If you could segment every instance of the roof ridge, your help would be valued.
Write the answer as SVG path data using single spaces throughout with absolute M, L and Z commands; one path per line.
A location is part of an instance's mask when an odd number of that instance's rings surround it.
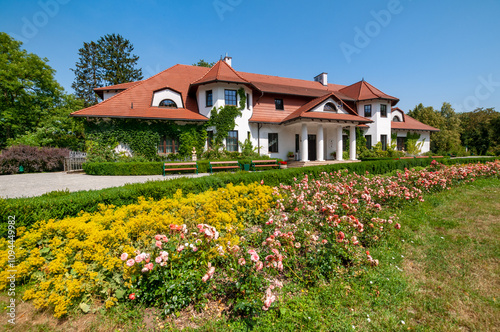
M 376 89 L 377 90 L 376 88 L 367 82 L 366 81 L 362 81 L 366 84 L 366 86 L 370 91 L 372 93 L 378 97 L 381 98 L 383 97 L 381 95 L 376 93 L 377 92 L 374 92 L 372 88 Z M 382 91 L 379 90 L 381 93 Z

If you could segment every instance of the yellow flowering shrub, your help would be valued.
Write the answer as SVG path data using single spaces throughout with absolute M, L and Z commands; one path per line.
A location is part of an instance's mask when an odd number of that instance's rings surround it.
M 216 243 L 225 250 L 239 241 L 239 235 L 249 221 L 259 222 L 273 203 L 272 188 L 258 184 L 242 185 L 230 185 L 225 188 L 184 196 L 179 190 L 173 198 L 158 200 L 139 198 L 138 203 L 120 207 L 100 205 L 98 212 L 90 213 L 82 212 L 79 216 L 56 220 L 40 221 L 27 230 L 21 228 L 16 241 L 17 280 L 31 281 L 24 294 L 24 300 L 33 300 L 35 307 L 54 307 L 54 316 L 60 317 L 68 313 L 71 308 L 80 303 L 99 297 L 103 300 L 106 308 L 113 307 L 123 295 L 118 290 L 130 287 L 131 283 L 129 269 L 119 257 L 124 252 L 131 253 L 150 244 L 154 234 L 167 233 L 171 225 L 185 225 L 190 229 L 199 224 L 206 224 L 216 228 L 221 233 Z M 8 248 L 6 239 L 0 239 L 0 290 L 6 289 L 8 278 Z

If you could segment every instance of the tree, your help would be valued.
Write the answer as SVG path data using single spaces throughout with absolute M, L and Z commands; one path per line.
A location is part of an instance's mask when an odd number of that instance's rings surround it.
M 461 137 L 463 144 L 467 146 L 472 152 L 481 155 L 485 155 L 490 149 L 498 151 L 499 150 L 498 143 L 499 143 L 498 138 L 499 130 L 498 126 L 500 123 L 500 113 L 495 111 L 494 108 L 478 108 L 471 112 L 461 114 L 462 124 L 462 133 Z
M 75 118 L 69 117 L 69 114 L 82 108 L 83 104 L 81 100 L 77 99 L 72 95 L 65 95 L 59 106 L 52 111 L 50 116 L 43 118 L 39 123 L 36 128 L 15 139 L 9 139 L 7 142 L 8 146 L 21 145 L 25 145 L 41 147 L 47 147 L 68 148 L 75 151 L 83 151 L 85 147 L 84 138 L 84 119 L 80 118 Z
M 76 69 L 71 69 L 75 74 L 75 79 L 71 86 L 75 91 L 75 96 L 83 101 L 85 107 L 87 107 L 98 103 L 98 97 L 93 88 L 103 87 L 103 69 L 100 65 L 99 52 L 99 45 L 93 41 L 89 43 L 84 42 L 84 46 L 79 49 L 79 62 L 75 63 Z
M 36 55 L 21 49 L 22 43 L 14 39 L 4 32 L 0 32 L 0 148 L 4 148 L 8 139 L 14 139 L 38 127 L 41 121 L 51 115 L 54 109 L 60 105 L 65 90 L 54 80 L 55 71 L 47 63 L 47 59 L 42 59 Z
M 93 88 L 143 80 L 142 70 L 136 68 L 139 57 L 132 54 L 134 48 L 130 41 L 117 34 L 109 34 L 102 37 L 96 42 L 92 41 L 88 43 L 84 42 L 84 46 L 79 49 L 79 60 L 75 65 L 76 69 L 71 69 L 75 74 L 75 79 L 71 85 L 75 92 L 76 97 L 83 100 L 86 107 L 96 104 L 98 100 Z
M 124 38 L 120 35 L 108 34 L 98 40 L 100 61 L 103 70 L 103 78 L 105 85 L 113 85 L 135 81 L 141 80 L 143 79 L 142 70 L 134 68 L 136 67 L 139 56 L 130 54 L 134 49 L 134 48 L 130 41 Z
M 192 65 L 194 66 L 207 67 L 211 68 L 216 62 L 213 62 L 209 63 L 204 60 L 205 59 L 201 59 L 198 61 L 199 62 Z
M 423 123 L 434 127 L 441 130 L 438 132 L 431 132 L 431 150 L 435 153 L 451 153 L 455 154 L 459 153 L 463 150 L 460 139 L 460 119 L 450 104 L 445 102 L 442 106 L 440 111 L 432 109 L 434 107 L 426 107 L 421 104 L 417 105 L 408 115 Z

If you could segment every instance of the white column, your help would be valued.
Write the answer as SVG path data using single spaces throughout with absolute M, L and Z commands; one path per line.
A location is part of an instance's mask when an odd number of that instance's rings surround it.
M 322 124 L 321 123 L 318 127 L 318 131 L 317 136 L 318 134 L 317 141 L 317 160 L 320 161 L 324 161 L 324 129 Z
M 302 144 L 301 161 L 309 161 L 308 158 L 308 133 L 307 126 L 304 122 L 302 125 L 302 135 L 301 133 L 302 139 Z
M 338 161 L 342 161 L 343 159 L 343 140 L 342 135 L 343 133 L 342 126 L 338 126 L 340 127 L 337 127 L 337 141 L 336 160 Z
M 350 125 L 350 160 L 356 160 L 356 128 L 353 124 L 351 127 Z

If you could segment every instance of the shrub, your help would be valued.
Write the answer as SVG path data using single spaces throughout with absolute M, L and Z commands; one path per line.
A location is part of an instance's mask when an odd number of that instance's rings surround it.
M 69 150 L 64 148 L 42 148 L 23 145 L 13 146 L 3 151 L 0 157 L 0 174 L 15 174 L 19 172 L 19 166 L 23 165 L 24 172 L 28 173 L 37 172 L 47 172 L 60 171 L 64 170 L 64 161 L 66 157 L 69 157 Z
M 39 220 L 60 219 L 69 216 L 75 216 L 82 211 L 91 212 L 97 211 L 99 203 L 119 206 L 136 203 L 139 196 L 156 199 L 172 197 L 179 188 L 185 193 L 199 193 L 211 189 L 225 187 L 228 183 L 247 184 L 263 180 L 266 185 L 277 186 L 281 184 L 292 184 L 294 178 L 300 179 L 306 174 L 317 177 L 322 171 L 330 172 L 342 169 L 347 169 L 358 174 L 364 174 L 368 172 L 372 174 L 385 174 L 393 170 L 402 170 L 418 166 L 426 167 L 431 164 L 433 158 L 417 158 L 419 159 L 388 160 L 341 164 L 336 164 L 310 167 L 281 169 L 258 172 L 242 172 L 230 173 L 226 172 L 198 178 L 179 178 L 168 181 L 154 181 L 137 184 L 129 184 L 121 187 L 92 191 L 75 192 L 64 196 L 51 198 L 45 197 L 20 198 L 12 199 L 0 199 L 0 236 L 5 236 L 8 215 L 16 215 L 16 226 L 29 226 Z M 468 158 L 464 159 L 439 159 L 444 164 L 484 163 L 496 158 Z

